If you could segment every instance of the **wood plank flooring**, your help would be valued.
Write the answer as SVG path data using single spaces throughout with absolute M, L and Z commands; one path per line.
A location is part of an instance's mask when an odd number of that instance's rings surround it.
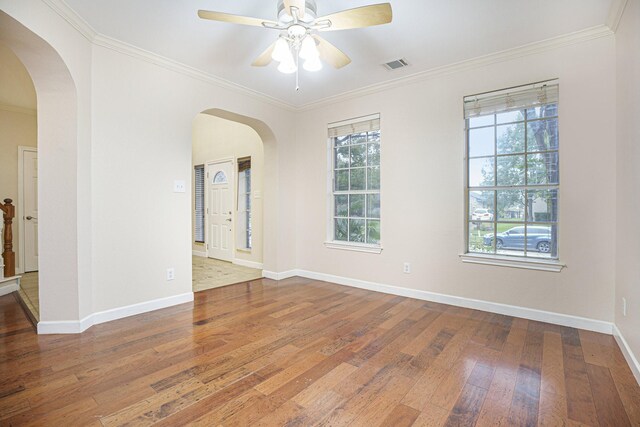
M 186 304 L 96 326 L 81 335 L 37 336 L 12 295 L 0 297 L 0 426 L 45 425 L 60 426 L 180 425 L 209 426 L 566 426 L 640 426 L 640 390 L 612 336 L 298 278 L 277 282 L 264 279 L 198 293 L 194 305 Z

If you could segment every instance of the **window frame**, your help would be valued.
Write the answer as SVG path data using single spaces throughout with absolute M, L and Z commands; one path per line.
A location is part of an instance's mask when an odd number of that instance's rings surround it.
M 363 190 L 349 190 L 335 191 L 336 170 L 344 170 L 351 171 L 352 167 L 336 169 L 334 150 L 335 150 L 334 141 L 335 137 L 329 136 L 327 139 L 327 186 L 328 190 L 327 195 L 327 217 L 326 238 L 324 244 L 327 248 L 379 254 L 382 252 L 382 238 L 376 243 L 366 243 L 367 225 L 367 220 L 372 218 L 368 218 L 367 213 L 367 203 L 368 199 L 366 195 L 371 194 L 377 194 L 380 200 L 380 212 L 379 217 L 374 219 L 379 221 L 380 225 L 380 236 L 382 236 L 382 183 L 380 178 L 380 184 L 378 189 L 374 190 L 370 190 L 366 188 Z M 365 242 L 358 242 L 334 240 L 335 224 L 335 196 L 342 195 L 350 195 L 352 194 L 361 194 L 365 196 L 364 208 L 365 212 L 363 217 L 357 219 L 362 219 L 365 223 Z M 381 174 L 381 162 L 383 149 L 382 140 L 382 133 L 379 127 L 377 129 L 366 132 L 378 132 L 380 135 L 378 142 L 380 159 L 378 166 L 379 173 Z M 372 119 L 379 119 L 379 114 L 367 116 L 342 122 L 362 123 Z M 368 171 L 369 165 L 366 163 L 363 167 L 355 167 L 365 169 L 365 188 L 368 184 Z M 368 139 L 363 144 L 366 152 L 367 147 L 370 143 Z M 347 135 L 359 134 L 363 132 L 358 130 Z M 347 220 L 352 217 L 346 215 Z M 348 143 L 347 147 L 353 146 Z
M 560 103 L 558 99 L 553 102 L 538 104 L 526 104 L 512 108 L 479 115 L 483 116 L 494 115 L 493 124 L 474 127 L 470 127 L 470 117 L 464 116 L 464 158 L 463 162 L 464 196 L 464 224 L 463 251 L 459 256 L 463 262 L 558 272 L 566 266 L 560 262 L 560 190 L 561 186 L 560 171 L 560 137 L 558 136 L 558 147 L 552 150 L 540 151 L 530 151 L 527 132 L 529 122 L 539 120 L 546 120 L 539 118 L 529 119 L 526 114 L 526 110 L 548 104 L 556 104 L 557 111 L 555 116 L 548 116 L 557 120 L 558 134 L 560 127 Z M 527 256 L 527 227 L 548 226 L 551 222 L 541 222 L 534 219 L 528 221 L 527 208 L 527 191 L 544 190 L 555 190 L 557 195 L 556 218 L 555 222 L 556 230 L 556 257 L 545 257 Z M 491 221 L 477 220 L 479 222 L 492 224 L 494 236 L 492 247 L 494 252 L 471 252 L 469 246 L 470 223 L 472 222 L 470 196 L 474 192 L 489 191 L 493 192 L 493 217 Z M 477 159 L 491 158 L 493 162 L 494 183 L 490 186 L 471 186 L 469 172 L 471 160 L 469 143 L 470 129 L 493 128 L 494 139 L 493 155 L 479 155 L 472 158 Z M 534 154 L 545 154 L 548 153 L 557 153 L 558 182 L 551 184 L 528 184 L 528 156 Z M 511 190 L 522 191 L 525 197 L 522 221 L 510 221 L 506 218 L 501 221 L 498 217 L 498 194 L 499 190 Z M 524 244 L 521 254 L 498 253 L 496 246 L 496 236 L 498 232 L 498 224 L 510 224 L 514 227 L 524 227 Z M 524 182 L 520 185 L 498 185 L 498 158 L 510 155 L 515 156 L 522 156 L 524 160 Z M 498 153 L 497 146 L 498 130 L 499 126 L 522 123 L 524 130 L 523 142 L 524 146 L 521 152 Z M 499 123 L 497 119 L 498 114 L 519 110 L 525 113 L 523 119 L 504 123 Z M 522 88 L 530 88 L 545 82 L 539 82 L 534 84 L 490 92 L 488 94 L 506 91 L 517 91 Z M 505 98 L 509 97 L 508 93 Z
M 253 228 L 252 219 L 253 202 L 252 198 L 253 192 L 252 183 L 252 160 L 251 156 L 248 156 L 236 159 L 237 168 L 237 182 L 236 209 L 237 217 L 240 211 L 240 203 L 243 200 L 249 204 L 245 211 L 246 212 L 244 236 L 244 247 L 237 247 L 236 250 L 251 253 L 253 248 Z M 245 174 L 245 189 L 240 189 L 241 174 Z M 243 163 L 249 163 L 248 167 L 241 171 L 240 168 Z M 249 191 L 246 190 L 248 185 Z

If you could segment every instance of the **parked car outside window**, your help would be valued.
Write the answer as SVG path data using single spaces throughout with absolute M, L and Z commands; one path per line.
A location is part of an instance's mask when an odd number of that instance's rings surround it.
M 471 217 L 471 221 L 492 221 L 493 219 L 493 213 L 492 213 L 487 209 L 477 209 L 472 213 Z
M 526 246 L 528 251 L 537 251 L 542 253 L 546 253 L 550 252 L 551 246 L 551 227 L 529 226 L 526 233 Z M 503 232 L 496 234 L 496 249 L 523 249 L 525 246 L 525 226 L 518 226 Z M 492 246 L 493 242 L 493 234 L 486 234 L 483 238 L 483 244 L 486 246 Z

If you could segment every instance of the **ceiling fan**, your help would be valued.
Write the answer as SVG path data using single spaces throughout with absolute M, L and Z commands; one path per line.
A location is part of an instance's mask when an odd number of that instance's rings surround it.
M 278 39 L 267 48 L 251 65 L 256 66 L 266 66 L 273 60 L 279 62 L 278 70 L 284 73 L 298 73 L 299 58 L 304 60 L 304 69 L 308 71 L 319 71 L 322 67 L 322 60 L 338 69 L 347 65 L 352 61 L 346 54 L 317 34 L 317 32 L 361 28 L 389 23 L 392 19 L 392 11 L 390 3 L 385 3 L 365 6 L 334 13 L 326 16 L 317 17 L 317 9 L 315 0 L 278 0 L 278 21 L 273 21 L 212 11 L 198 10 L 199 18 L 253 26 L 257 26 L 281 31 Z

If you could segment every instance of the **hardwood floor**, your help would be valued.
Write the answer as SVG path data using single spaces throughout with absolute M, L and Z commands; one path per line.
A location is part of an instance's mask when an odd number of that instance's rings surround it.
M 121 425 L 278 426 L 314 425 L 329 426 L 512 426 L 640 426 L 640 391 L 612 336 L 297 278 L 280 281 L 261 280 L 196 293 L 194 307 L 186 304 L 93 327 L 81 335 L 37 336 L 12 295 L 0 297 L 0 425 L 107 426 Z

